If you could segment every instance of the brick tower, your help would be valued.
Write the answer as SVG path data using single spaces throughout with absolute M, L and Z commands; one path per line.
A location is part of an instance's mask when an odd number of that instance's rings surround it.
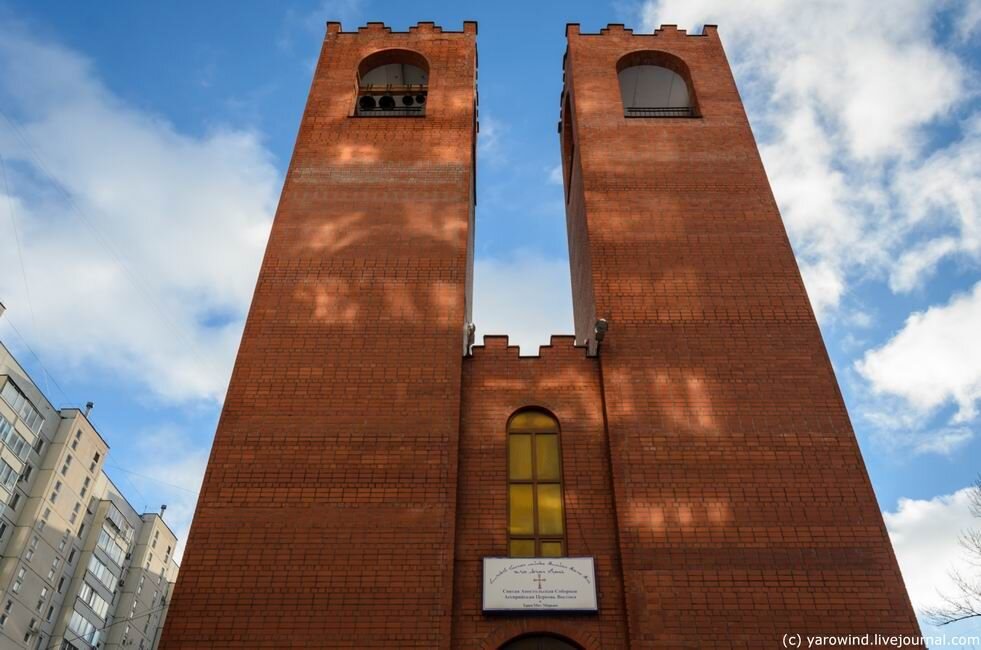
M 330 22 L 237 359 L 162 642 L 162 648 L 323 648 L 533 650 L 781 647 L 791 634 L 917 635 L 916 623 L 831 366 L 717 33 L 690 36 L 670 26 L 642 36 L 615 25 L 591 35 L 569 25 L 560 128 L 565 183 L 576 336 L 556 336 L 532 358 L 496 335 L 471 348 L 469 335 L 474 193 L 476 25 L 451 33 L 425 22 L 398 34 L 376 22 L 349 34 Z
M 350 34 L 329 23 L 222 413 L 162 643 L 163 648 L 277 648 L 292 647 L 423 648 L 446 647 L 450 623 L 461 368 L 469 303 L 474 194 L 476 23 L 454 33 L 424 22 L 401 34 L 374 22 Z
M 561 126 L 577 340 L 590 340 L 597 317 L 610 320 L 599 358 L 608 427 L 630 647 L 779 647 L 783 633 L 916 633 L 918 629 L 841 395 L 718 35 L 713 25 L 692 36 L 670 25 L 644 36 L 614 24 L 596 34 L 581 34 L 578 25 L 569 25 Z M 671 96 L 631 105 L 626 69 L 653 65 L 678 79 Z

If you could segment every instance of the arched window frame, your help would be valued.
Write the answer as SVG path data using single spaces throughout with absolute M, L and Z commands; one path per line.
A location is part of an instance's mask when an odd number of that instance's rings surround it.
M 668 69 L 680 76 L 685 83 L 687 88 L 689 109 L 667 110 L 662 112 L 654 111 L 643 113 L 631 113 L 626 106 L 622 106 L 625 118 L 642 118 L 646 117 L 661 118 L 669 117 L 696 118 L 701 116 L 697 96 L 689 67 L 681 58 L 666 52 L 655 50 L 641 50 L 628 53 L 618 60 L 616 68 L 618 88 L 619 89 L 619 74 L 628 68 L 644 65 L 656 66 Z
M 361 117 L 425 117 L 431 79 L 430 67 L 428 61 L 421 53 L 406 49 L 385 49 L 373 53 L 362 59 L 358 66 L 355 82 L 355 102 L 352 116 Z M 425 75 L 426 83 L 413 85 L 376 87 L 363 85 L 362 81 L 366 75 L 380 67 L 393 64 L 409 65 L 420 69 Z M 390 111 L 379 108 L 366 109 L 360 103 L 365 96 L 381 99 L 387 95 L 395 99 L 395 105 Z M 411 105 L 404 104 L 401 99 L 404 95 L 414 99 Z
M 525 407 L 513 413 L 507 423 L 507 491 L 508 555 L 512 557 L 561 557 L 568 555 L 566 516 L 564 497 L 561 427 L 557 418 L 548 410 L 538 407 Z M 556 486 L 558 491 L 558 502 L 560 510 L 560 532 L 542 531 L 540 515 L 540 486 Z M 515 533 L 515 514 L 513 510 L 513 494 L 515 486 L 531 486 L 532 533 Z M 538 436 L 554 436 L 556 468 L 554 476 L 540 476 Z M 531 477 L 514 476 L 516 436 L 530 435 L 529 444 Z M 530 414 L 542 415 L 551 422 L 551 426 L 525 427 L 515 423 L 521 416 Z M 518 552 L 516 542 L 533 542 L 533 554 Z M 555 554 L 555 544 L 559 545 Z

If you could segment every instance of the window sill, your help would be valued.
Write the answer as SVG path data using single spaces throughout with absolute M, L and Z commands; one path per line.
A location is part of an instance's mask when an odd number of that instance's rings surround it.
M 635 108 L 629 108 L 624 111 L 624 117 L 631 118 L 683 118 L 687 119 L 700 117 L 690 108 L 671 108 L 649 107 L 637 107 Z

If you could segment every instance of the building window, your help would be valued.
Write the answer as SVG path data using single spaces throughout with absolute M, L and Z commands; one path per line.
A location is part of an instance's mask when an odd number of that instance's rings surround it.
M 696 116 L 687 67 L 679 58 L 660 52 L 634 52 L 624 57 L 618 64 L 618 76 L 625 117 L 691 117 Z
M 67 475 L 68 470 L 71 464 L 73 459 L 70 453 L 66 458 L 61 470 L 61 475 Z
M 72 450 L 77 450 L 79 444 L 81 439 L 82 434 L 81 430 L 77 430 L 73 441 L 71 445 Z
M 358 72 L 358 88 L 355 115 L 379 117 L 423 116 L 428 95 L 428 64 L 420 54 L 405 50 L 385 50 L 369 56 L 360 64 Z
M 100 633 L 96 626 L 90 622 L 76 610 L 73 612 L 68 624 L 68 628 L 75 634 L 77 638 L 81 639 L 93 646 L 98 645 Z
M 90 573 L 112 593 L 115 593 L 116 587 L 116 578 L 106 565 L 101 562 L 95 555 L 91 555 L 87 571 Z
M 17 481 L 18 475 L 14 468 L 5 461 L 0 458 L 0 484 L 9 491 L 12 491 Z
M 4 416 L 0 415 L 0 440 L 8 446 L 14 454 L 22 460 L 26 460 L 29 455 L 31 446 L 23 436 L 16 432 L 13 423 L 6 419 Z
M 17 414 L 34 433 L 38 433 L 44 423 L 44 419 L 36 408 L 26 397 L 9 379 L 5 384 L 0 392 L 0 396 L 12 407 Z
M 562 557 L 565 552 L 565 533 L 563 499 L 561 479 L 561 459 L 558 422 L 549 414 L 536 410 L 527 410 L 514 415 L 508 423 L 508 496 L 509 554 L 513 557 Z
M 79 592 L 78 598 L 87 604 L 100 619 L 105 620 L 110 606 L 110 604 L 101 597 L 87 582 L 83 582 Z
M 14 582 L 11 588 L 13 593 L 18 593 L 22 587 L 24 578 L 26 574 L 26 568 L 22 567 L 18 571 Z
M 89 472 L 95 472 L 98 463 L 102 455 L 98 452 L 94 454 L 93 460 L 90 462 Z
M 125 549 L 116 542 L 111 532 L 103 527 L 98 540 L 98 547 L 107 553 L 114 562 L 121 567 L 123 566 L 126 553 Z

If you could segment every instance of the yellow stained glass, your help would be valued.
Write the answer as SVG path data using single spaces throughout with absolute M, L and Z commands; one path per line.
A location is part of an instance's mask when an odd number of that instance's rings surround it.
M 563 535 L 563 515 L 562 510 L 561 487 L 557 484 L 537 485 L 538 493 L 538 535 Z M 518 486 L 511 486 L 512 490 Z
M 510 422 L 508 430 L 514 432 L 521 431 L 550 432 L 558 432 L 557 423 L 554 418 L 545 413 L 537 411 L 525 411 L 513 417 Z
M 535 542 L 531 539 L 512 539 L 510 542 L 510 557 L 535 557 Z
M 512 480 L 530 480 L 532 477 L 532 455 L 531 440 L 532 436 L 529 434 L 513 434 L 509 436 L 509 478 Z
M 509 530 L 511 535 L 534 535 L 533 495 L 533 486 L 524 484 L 509 485 L 509 497 L 510 515 Z
M 541 557 L 562 557 L 563 555 L 562 543 L 559 541 L 543 541 L 541 544 Z
M 559 460 L 558 436 L 553 434 L 535 436 L 536 452 L 536 476 L 538 480 L 556 480 L 560 479 Z

